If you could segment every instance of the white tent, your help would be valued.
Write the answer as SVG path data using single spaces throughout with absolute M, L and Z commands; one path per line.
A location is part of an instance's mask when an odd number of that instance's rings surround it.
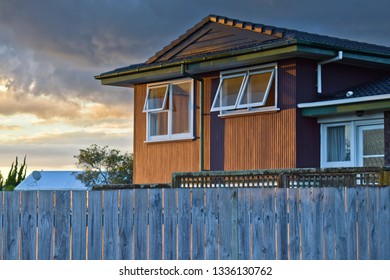
M 30 175 L 23 180 L 15 189 L 15 191 L 41 190 L 88 190 L 88 188 L 80 181 L 76 179 L 77 174 L 81 171 L 33 171 Z

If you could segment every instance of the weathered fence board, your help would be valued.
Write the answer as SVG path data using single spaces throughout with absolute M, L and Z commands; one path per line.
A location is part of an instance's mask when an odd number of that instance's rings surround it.
M 19 257 L 19 201 L 20 203 L 19 197 L 19 193 L 15 195 L 11 192 L 5 192 L 4 195 L 4 255 L 4 259 L 9 260 L 17 260 Z
M 2 259 L 165 259 L 311 259 L 390 259 L 390 220 L 389 213 L 390 187 L 319 187 L 309 188 L 305 186 L 295 188 L 248 187 L 238 188 L 229 187 L 215 188 L 176 188 L 168 189 L 154 188 L 81 192 L 50 191 L 32 192 L 1 192 L 0 239 L 0 255 Z M 259 180 L 259 184 L 268 185 L 268 181 Z M 237 184 L 245 185 L 241 180 Z
M 119 190 L 110 190 L 104 192 L 104 216 L 103 220 L 104 230 L 104 259 L 109 260 L 114 260 L 119 258 L 119 244 L 118 207 L 118 198 Z
M 56 191 L 55 194 L 56 199 L 55 222 L 55 240 L 54 255 L 54 259 L 62 260 L 66 260 L 70 259 L 70 192 L 66 191 Z
M 380 251 L 379 259 L 383 259 L 390 260 L 390 241 L 389 243 L 390 237 L 390 187 L 385 188 L 380 188 L 379 191 L 380 197 L 379 214 L 379 218 L 378 220 L 380 228 L 380 242 L 379 240 L 380 247 L 379 251 Z
M 53 233 L 54 225 L 53 221 L 54 215 L 54 197 L 53 192 L 49 191 L 45 192 L 39 192 L 38 197 L 39 195 L 38 212 L 38 260 L 48 260 L 53 259 Z
M 133 226 L 134 222 L 133 209 L 134 205 L 133 204 L 134 190 L 121 190 L 120 193 L 119 228 L 119 237 L 120 243 L 119 250 L 119 259 L 128 260 L 133 259 L 133 246 L 132 242 L 133 238 Z
M 102 202 L 102 192 L 98 191 L 93 192 L 89 192 L 88 195 L 88 260 L 102 260 L 102 209 L 103 211 Z
M 149 259 L 156 260 L 162 260 L 162 189 L 149 189 L 149 196 L 150 200 L 149 205 L 150 205 L 149 214 L 150 239 L 149 244 L 150 247 L 149 252 Z
M 201 260 L 205 258 L 204 245 L 205 240 L 204 237 L 204 193 L 205 189 L 201 188 L 192 190 L 192 218 L 193 216 L 192 223 L 192 260 Z
M 289 259 L 294 260 L 299 260 L 300 258 L 300 226 L 299 203 L 299 188 L 288 189 L 288 193 L 289 197 L 288 199 L 289 207 L 289 214 L 288 218 L 289 226 Z
M 149 197 L 148 189 L 142 190 L 138 188 L 135 192 L 134 223 L 134 258 L 137 260 L 143 260 L 148 259 L 148 243 L 149 239 L 148 232 L 148 223 L 149 213 L 148 209 L 149 205 L 148 204 Z
M 86 224 L 87 226 L 86 217 L 87 219 L 86 212 L 86 192 L 82 191 L 73 191 L 72 194 L 72 217 L 71 221 L 72 229 L 72 259 L 79 260 L 86 259 L 86 236 L 87 232 Z
M 206 217 L 205 221 L 206 231 L 206 259 L 215 260 L 219 258 L 218 249 L 218 233 L 219 235 L 218 227 L 219 219 L 218 202 L 218 198 L 219 188 L 206 188 Z
M 178 194 L 178 234 L 179 232 L 178 239 L 178 259 L 183 260 L 191 260 L 191 218 L 192 220 L 191 214 L 190 197 L 191 199 L 190 192 L 189 188 L 187 192 L 180 191 Z
M 35 244 L 36 236 L 36 222 L 37 212 L 36 214 L 37 206 L 37 194 L 35 190 L 30 192 L 26 192 L 22 193 L 21 224 L 21 240 L 20 244 L 21 248 L 20 249 L 21 259 L 28 260 L 36 260 L 36 248 Z
M 3 254 L 3 241 L 2 243 L 3 237 L 3 192 L 0 192 L 0 260 L 2 260 L 4 259 Z
M 175 260 L 177 257 L 176 251 L 177 233 L 177 214 L 176 193 L 176 189 L 165 189 L 164 192 L 164 260 Z

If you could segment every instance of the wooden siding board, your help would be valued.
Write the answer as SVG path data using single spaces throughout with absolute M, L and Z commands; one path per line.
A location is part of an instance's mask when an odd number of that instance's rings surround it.
M 53 233 L 54 225 L 53 221 L 54 213 L 54 193 L 51 191 L 41 191 L 37 193 L 39 197 L 38 208 L 38 260 L 49 260 L 53 259 Z
M 164 189 L 164 260 L 177 260 L 177 189 Z
M 148 259 L 149 254 L 148 250 L 149 236 L 148 224 L 149 214 L 148 195 L 149 197 L 148 189 L 135 189 L 135 198 L 134 217 L 137 217 L 134 221 L 134 260 L 144 260 Z
M 105 260 L 115 260 L 119 258 L 119 239 L 118 216 L 118 198 L 119 190 L 108 190 L 104 192 L 104 216 L 103 220 L 104 228 L 104 253 L 103 255 Z
M 150 229 L 149 248 L 150 246 L 149 253 L 149 259 L 154 260 L 161 260 L 163 255 L 162 254 L 162 196 L 162 189 L 149 189 L 149 203 L 150 207 L 149 212 L 149 225 Z
M 207 188 L 206 191 L 206 222 L 206 259 L 215 260 L 219 258 L 218 254 L 218 250 L 219 238 L 218 238 L 219 210 L 218 206 L 219 206 L 218 198 L 219 188 Z
M 72 194 L 72 222 L 71 220 L 72 226 L 72 260 L 86 260 L 86 233 L 87 235 L 86 228 L 87 219 L 86 206 L 86 201 L 87 203 L 86 197 L 87 191 L 73 191 Z
M 22 198 L 21 221 L 21 227 L 20 258 L 23 260 L 36 260 L 36 235 L 37 201 L 37 191 L 30 191 L 21 193 Z
M 134 214 L 133 216 L 134 206 L 133 200 L 134 194 L 134 190 L 120 190 L 120 194 L 119 225 L 119 259 L 124 260 L 133 260 L 133 236 Z
M 4 220 L 4 259 L 9 260 L 17 260 L 19 257 L 19 206 L 20 200 L 19 195 L 13 195 L 13 192 L 4 192 L 4 209 L 9 210 L 5 213 Z
M 55 220 L 55 236 L 54 259 L 63 260 L 70 260 L 70 239 L 71 241 L 70 232 L 70 191 L 56 191 L 55 194 L 56 199 Z
M 103 208 L 102 191 L 95 191 L 89 192 L 88 197 L 88 260 L 102 260 L 102 242 L 103 238 L 102 233 L 102 214 Z

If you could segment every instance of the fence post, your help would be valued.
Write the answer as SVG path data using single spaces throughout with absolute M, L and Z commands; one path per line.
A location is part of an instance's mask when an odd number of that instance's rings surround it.
M 384 186 L 390 186 L 390 171 L 381 171 L 379 174 L 379 186 L 383 187 Z

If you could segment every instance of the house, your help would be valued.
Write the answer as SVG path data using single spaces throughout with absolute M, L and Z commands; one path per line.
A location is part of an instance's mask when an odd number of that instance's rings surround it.
M 71 191 L 80 190 L 88 190 L 88 188 L 80 181 L 75 178 L 81 172 L 75 171 L 33 171 L 30 175 L 25 178 L 15 189 L 15 191 L 27 191 L 32 190 L 36 191 L 49 190 L 55 191 L 64 190 L 73 190 Z
M 173 172 L 190 172 L 206 170 L 241 170 L 320 167 L 375 166 L 390 165 L 390 47 L 374 45 L 294 30 L 252 23 L 214 15 L 209 15 L 143 63 L 120 68 L 94 76 L 104 85 L 134 88 L 134 184 L 169 183 Z

